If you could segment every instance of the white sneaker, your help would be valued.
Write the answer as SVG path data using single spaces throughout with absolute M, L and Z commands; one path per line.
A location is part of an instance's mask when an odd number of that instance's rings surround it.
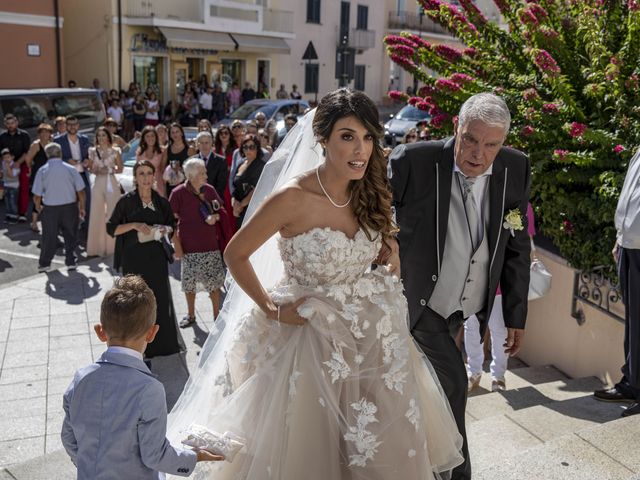
M 494 378 L 493 380 L 492 378 L 492 385 L 491 390 L 492 392 L 501 391 L 505 391 L 506 389 L 506 382 L 504 378 L 497 378 L 499 379 Z
M 479 386 L 482 375 L 482 373 L 476 373 L 478 374 L 473 374 L 469 375 L 468 380 L 468 391 L 471 391 Z

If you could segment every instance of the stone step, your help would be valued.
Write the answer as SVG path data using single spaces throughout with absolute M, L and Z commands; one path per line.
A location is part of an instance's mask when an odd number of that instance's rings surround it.
M 514 389 L 528 387 L 550 382 L 569 379 L 569 377 L 553 366 L 546 365 L 544 366 L 526 366 L 515 368 L 509 367 L 505 375 L 506 384 L 508 389 Z M 488 373 L 490 364 L 486 363 L 485 368 L 485 372 L 482 376 L 479 387 L 470 392 L 470 397 L 480 396 L 481 395 L 491 393 L 491 375 Z
M 491 464 L 481 465 L 472 454 L 474 480 L 519 480 L 523 479 L 540 480 L 638 480 L 640 476 L 640 435 L 640 416 L 620 419 L 561 436 L 523 451 L 511 457 L 504 455 Z M 478 448 L 497 450 L 498 448 L 492 441 Z M 508 430 L 513 436 L 513 430 Z M 526 442 L 521 444 L 526 448 Z
M 523 386 L 517 387 L 507 377 L 507 391 L 493 392 L 470 396 L 467 403 L 467 413 L 470 421 L 479 420 L 502 414 L 508 414 L 539 405 L 544 405 L 558 401 L 563 401 L 591 395 L 594 390 L 602 387 L 602 383 L 596 377 L 588 377 L 577 379 L 570 379 L 555 369 L 551 368 L 547 372 L 547 382 L 534 384 L 527 381 L 526 386 L 522 377 L 517 377 Z M 556 379 L 551 375 L 555 371 L 564 378 Z
M 474 469 L 483 469 L 502 463 L 506 460 L 516 456 L 521 452 L 592 427 L 605 425 L 619 419 L 624 407 L 619 404 L 600 402 L 593 398 L 590 389 L 589 394 L 571 398 L 552 400 L 543 395 L 547 403 L 539 404 L 473 421 L 467 425 L 467 433 Z M 588 378 L 568 381 L 569 387 L 593 384 L 593 380 Z M 551 387 L 557 381 L 543 386 L 548 392 L 552 392 Z M 568 395 L 575 392 L 565 392 L 555 391 L 561 395 Z M 502 403 L 498 405 L 504 408 L 512 408 Z

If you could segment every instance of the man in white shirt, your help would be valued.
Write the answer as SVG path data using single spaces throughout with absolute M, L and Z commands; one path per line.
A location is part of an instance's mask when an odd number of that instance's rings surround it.
M 124 114 L 122 107 L 121 107 L 118 99 L 114 99 L 111 102 L 111 106 L 107 110 L 107 116 L 111 118 L 116 121 L 118 125 L 118 130 L 121 127 Z
M 212 89 L 209 85 L 203 93 L 199 96 L 199 103 L 201 107 L 200 112 L 200 119 L 206 119 L 210 121 L 212 116 L 212 102 L 213 98 L 212 93 Z
M 617 232 L 617 239 L 612 253 L 618 266 L 620 285 L 625 306 L 625 332 L 624 343 L 625 363 L 622 368 L 622 379 L 613 387 L 609 389 L 598 390 L 594 392 L 595 398 L 601 401 L 628 403 L 632 403 L 621 415 L 625 417 L 640 414 L 640 298 L 638 294 L 637 286 L 640 281 L 640 149 L 634 156 L 630 162 L 618 203 L 615 216 L 615 224 Z

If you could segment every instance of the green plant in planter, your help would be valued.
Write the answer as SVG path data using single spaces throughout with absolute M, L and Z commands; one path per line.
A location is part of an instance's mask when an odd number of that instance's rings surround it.
M 508 102 L 513 119 L 506 143 L 527 153 L 531 160 L 533 173 L 532 202 L 543 234 L 550 238 L 573 267 L 586 270 L 605 265 L 610 275 L 616 275 L 610 252 L 615 241 L 614 212 L 628 163 L 640 141 L 640 0 L 494 0 L 506 23 L 506 29 L 488 21 L 471 0 L 459 0 L 460 8 L 439 0 L 419 0 L 426 15 L 449 30 L 465 47 L 459 48 L 443 44 L 432 44 L 411 33 L 388 36 L 384 39 L 390 59 L 415 76 L 424 84 L 413 98 L 394 90 L 388 95 L 430 112 L 432 137 L 443 137 L 453 134 L 453 118 L 467 97 L 479 92 L 491 91 L 502 96 Z M 427 74 L 423 67 L 436 71 L 439 79 Z

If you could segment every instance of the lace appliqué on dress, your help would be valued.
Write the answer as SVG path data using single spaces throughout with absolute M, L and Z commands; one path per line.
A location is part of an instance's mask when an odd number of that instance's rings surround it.
M 378 446 L 383 443 L 377 440 L 377 435 L 367 430 L 367 426 L 372 423 L 377 423 L 378 421 L 375 415 L 377 408 L 375 404 L 363 398 L 358 402 L 352 403 L 351 408 L 357 412 L 356 421 L 356 427 L 349 426 L 349 432 L 344 435 L 344 441 L 353 442 L 358 454 L 353 454 L 349 455 L 350 462 L 348 466 L 354 466 L 365 467 L 368 461 L 373 459 L 377 451 Z

